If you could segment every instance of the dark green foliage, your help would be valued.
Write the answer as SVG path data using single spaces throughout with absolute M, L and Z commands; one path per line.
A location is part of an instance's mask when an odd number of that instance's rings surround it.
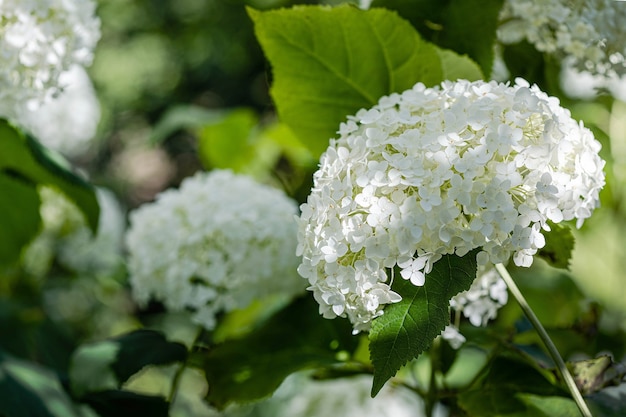
M 60 156 L 52 154 L 32 138 L 21 133 L 5 120 L 0 119 L 0 191 L 3 197 L 0 202 L 0 264 L 8 264 L 18 259 L 22 247 L 38 233 L 41 220 L 39 214 L 39 197 L 36 189 L 36 185 L 47 185 L 55 187 L 61 191 L 81 209 L 93 231 L 97 229 L 99 214 L 99 207 L 92 186 L 72 172 L 67 164 Z
M 30 362 L 22 361 L 0 351 L 0 414 L 4 417 L 77 417 L 82 415 L 64 390 L 55 374 L 41 366 Z
M 552 266 L 556 268 L 569 269 L 569 263 L 572 256 L 572 252 L 574 248 L 575 240 L 571 231 L 570 227 L 566 225 L 556 224 L 549 222 L 551 230 L 550 232 L 544 232 L 546 240 L 546 245 L 538 251 L 538 255 Z
M 8 174 L 4 171 L 4 175 L 0 175 L 0 195 L 4 196 L 0 206 L 0 264 L 8 264 L 18 259 L 22 249 L 38 232 L 41 220 L 39 210 L 40 199 L 36 187 L 20 178 L 15 178 L 13 174 Z
M 198 362 L 204 370 L 209 387 L 207 399 L 214 406 L 222 408 L 231 402 L 250 402 L 270 395 L 288 375 L 298 370 L 330 366 L 340 363 L 356 349 L 358 338 L 351 336 L 351 325 L 344 319 L 327 320 L 318 315 L 318 304 L 310 297 L 298 299 L 270 319 L 260 327 L 240 339 L 228 340 L 204 353 L 200 352 L 190 362 Z
M 184 345 L 167 341 L 162 333 L 151 330 L 138 330 L 118 337 L 83 345 L 73 354 L 70 370 L 70 378 L 72 390 L 77 397 L 81 398 L 87 393 L 119 388 L 130 377 L 148 365 L 161 365 L 175 362 L 184 361 L 187 355 L 187 350 Z M 93 375 L 99 375 L 95 379 Z
M 100 417 L 134 417 L 139 416 L 162 417 L 168 417 L 169 405 L 163 397 L 143 395 L 127 391 L 115 390 L 107 390 L 105 391 L 95 392 L 86 394 L 80 401 L 88 405 L 97 412 Z

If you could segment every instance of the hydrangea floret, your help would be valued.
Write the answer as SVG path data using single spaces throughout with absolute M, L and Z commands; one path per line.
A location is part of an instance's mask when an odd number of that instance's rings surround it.
M 498 310 L 506 304 L 508 300 L 508 292 L 506 284 L 495 269 L 492 267 L 485 268 L 483 265 L 478 272 L 476 278 L 469 289 L 458 294 L 450 300 L 450 306 L 456 317 L 455 323 L 447 326 L 441 336 L 442 338 L 447 340 L 453 348 L 458 349 L 466 340 L 458 328 L 458 321 L 461 315 L 467 318 L 471 324 L 476 327 L 483 327 L 487 325 L 489 321 L 497 318 Z
M 490 268 L 485 272 L 479 273 L 477 278 L 472 284 L 469 290 L 463 292 L 452 298 L 450 305 L 453 310 L 460 313 L 467 318 L 472 325 L 476 327 L 484 326 L 491 320 L 496 318 L 498 310 L 508 302 L 508 295 L 506 283 L 502 279 L 494 268 Z
M 525 39 L 536 47 L 539 51 L 557 55 L 561 58 L 569 58 L 579 70 L 587 70 L 594 74 L 613 75 L 622 75 L 626 73 L 626 4 L 620 1 L 608 0 L 545 0 L 541 1 L 527 0 L 507 0 L 504 4 L 500 17 L 502 23 L 498 31 L 498 37 L 501 42 L 506 44 L 518 42 Z
M 417 286 L 423 285 L 434 264 L 445 254 L 463 256 L 475 248 L 481 248 L 477 256 L 479 266 L 505 262 L 511 257 L 517 266 L 530 266 L 536 253 L 545 243 L 543 232 L 549 231 L 549 221 L 557 223 L 574 219 L 579 227 L 598 205 L 598 194 L 604 184 L 603 161 L 599 156 L 600 145 L 589 130 L 571 117 L 570 113 L 538 88 L 518 78 L 515 85 L 492 82 L 447 81 L 431 89 L 418 82 L 412 89 L 382 97 L 373 108 L 360 110 L 340 125 L 339 134 L 321 157 L 319 169 L 314 175 L 314 185 L 306 203 L 301 206 L 298 253 L 303 258 L 298 271 L 308 282 L 325 318 L 348 317 L 356 332 L 370 329 L 371 321 L 382 314 L 385 305 L 402 299 L 391 288 L 391 279 L 405 279 Z
M 193 310 L 193 320 L 210 330 L 216 326 L 216 314 L 246 307 L 255 299 L 273 295 L 293 296 L 304 291 L 305 285 L 296 272 L 298 260 L 294 253 L 297 245 L 297 227 L 293 219 L 298 207 L 284 192 L 267 185 L 260 184 L 248 177 L 225 170 L 215 170 L 208 173 L 201 172 L 184 180 L 178 189 L 167 190 L 158 195 L 155 202 L 143 205 L 130 214 L 130 227 L 126 237 L 129 254 L 128 265 L 133 296 L 142 306 L 152 299 L 160 301 L 171 311 Z
M 2 0 L 0 4 L 0 54 L 2 58 L 2 66 L 0 70 L 0 117 L 14 118 L 15 112 L 25 108 L 34 109 L 51 97 L 61 91 L 63 87 L 59 82 L 60 75 L 75 65 L 87 66 L 91 64 L 95 46 L 100 37 L 100 21 L 95 15 L 96 2 L 92 0 Z

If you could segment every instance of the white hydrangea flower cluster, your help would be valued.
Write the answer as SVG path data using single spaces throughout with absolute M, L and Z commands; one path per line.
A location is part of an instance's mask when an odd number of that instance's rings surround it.
M 501 42 L 506 44 L 518 42 L 525 39 L 536 47 L 538 51 L 555 54 L 573 59 L 577 68 L 581 70 L 587 70 L 595 74 L 622 75 L 626 73 L 626 3 L 613 0 L 545 0 L 541 1 L 527 0 L 507 0 L 504 4 L 500 17 L 502 23 L 498 30 L 498 37 Z
M 498 310 L 506 304 L 508 300 L 508 293 L 506 284 L 493 267 L 488 267 L 485 271 L 484 267 L 478 271 L 477 277 L 468 290 L 458 294 L 450 300 L 450 306 L 453 311 L 466 317 L 473 326 L 477 327 L 486 326 L 489 321 L 497 317 Z M 453 348 L 457 349 L 465 342 L 465 338 L 460 332 L 456 324 L 450 324 L 440 336 L 449 342 Z
M 76 65 L 60 75 L 59 82 L 65 87 L 62 93 L 45 103 L 40 107 L 34 110 L 24 110 L 17 115 L 18 124 L 27 130 L 45 146 L 63 154 L 68 157 L 76 157 L 88 151 L 93 144 L 101 114 L 100 107 L 91 79 L 83 67 Z
M 68 70 L 74 64 L 85 66 L 92 64 L 93 51 L 100 36 L 100 21 L 95 15 L 96 2 L 92 0 L 2 0 L 0 4 L 0 54 L 3 60 L 0 70 L 0 116 L 14 118 L 15 112 L 26 107 L 32 109 L 38 107 L 47 99 L 61 91 L 63 86 L 59 84 L 60 74 Z
M 184 180 L 178 190 L 167 190 L 159 195 L 154 203 L 146 204 L 131 213 L 129 230 L 126 237 L 129 253 L 128 266 L 134 299 L 143 305 L 152 298 L 163 302 L 168 309 L 178 311 L 189 309 L 194 311 L 193 320 L 210 330 L 216 325 L 215 314 L 246 307 L 255 299 L 276 294 L 292 296 L 304 290 L 304 283 L 296 274 L 298 259 L 294 254 L 297 244 L 297 227 L 293 219 L 298 206 L 280 190 L 257 183 L 248 177 L 223 170 L 215 170 L 208 173 L 199 173 Z
M 339 139 L 334 139 L 321 158 L 319 170 L 314 174 L 314 186 L 307 202 L 301 206 L 298 254 L 303 256 L 298 272 L 307 279 L 324 317 L 348 316 L 356 332 L 369 329 L 371 321 L 382 314 L 384 305 L 399 301 L 401 297 L 390 289 L 388 270 L 399 267 L 401 276 L 419 287 L 434 264 L 444 254 L 466 255 L 471 249 L 482 248 L 477 257 L 480 265 L 504 262 L 512 255 L 516 266 L 530 266 L 535 252 L 546 244 L 541 230 L 549 231 L 548 220 L 555 223 L 576 219 L 579 227 L 598 204 L 598 194 L 604 184 L 603 161 L 598 154 L 600 146 L 588 129 L 571 118 L 569 111 L 559 106 L 559 101 L 520 79 L 515 85 L 478 81 L 445 82 L 434 88 L 426 88 L 421 82 L 403 93 L 382 97 L 373 109 L 362 109 L 340 126 Z
M 450 302 L 452 309 L 462 313 L 470 322 L 475 327 L 485 326 L 488 321 L 496 318 L 498 310 L 507 303 L 508 299 L 507 285 L 494 268 L 490 268 L 485 272 L 479 274 L 477 279 L 473 283 L 469 290 L 463 292 L 452 298 Z

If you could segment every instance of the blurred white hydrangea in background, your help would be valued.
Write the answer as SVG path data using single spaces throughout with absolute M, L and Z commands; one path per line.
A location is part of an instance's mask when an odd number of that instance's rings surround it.
M 64 267 L 76 273 L 92 275 L 113 273 L 122 263 L 122 247 L 125 228 L 125 220 L 121 206 L 112 192 L 102 188 L 96 188 L 96 194 L 100 208 L 98 233 L 94 236 L 79 208 L 61 192 L 49 187 L 41 187 L 39 191 L 42 202 L 40 208 L 42 220 L 42 231 L 29 245 L 24 254 L 24 262 L 26 270 L 35 275 L 41 276 L 47 272 L 54 258 Z
M 100 120 L 100 105 L 90 78 L 85 69 L 79 65 L 75 65 L 59 76 L 59 82 L 63 87 L 63 91 L 34 110 L 25 109 L 16 116 L 18 124 L 31 133 L 43 145 L 68 157 L 75 157 L 85 153 L 89 150 L 96 135 L 98 124 Z
M 125 240 L 129 251 L 128 265 L 133 294 L 139 303 L 146 304 L 151 298 L 162 302 L 170 310 L 194 310 L 193 320 L 209 329 L 215 328 L 215 314 L 246 307 L 255 299 L 272 295 L 292 296 L 305 290 L 305 282 L 295 273 L 298 262 L 295 252 L 297 241 L 297 227 L 293 218 L 297 212 L 297 205 L 280 190 L 255 182 L 251 178 L 224 170 L 216 170 L 208 173 L 202 172 L 185 179 L 178 190 L 168 190 L 158 195 L 155 202 L 142 206 L 130 214 L 130 227 Z
M 3 0 L 0 4 L 0 54 L 2 58 L 2 65 L 0 69 L 0 116 L 13 119 L 24 109 L 32 110 L 62 91 L 63 87 L 60 82 L 60 76 L 74 65 L 87 66 L 91 64 L 93 57 L 93 51 L 100 36 L 100 20 L 95 16 L 96 2 L 92 0 Z
M 371 109 L 362 109 L 340 126 L 339 139 L 333 139 L 320 161 L 320 168 L 314 175 L 314 185 L 306 203 L 301 206 L 298 254 L 303 256 L 298 272 L 308 280 L 324 318 L 349 317 L 356 331 L 369 330 L 372 320 L 382 314 L 384 305 L 399 301 L 401 297 L 391 290 L 388 273 L 394 266 L 400 269 L 399 279 L 405 279 L 418 286 L 424 285 L 426 275 L 443 254 L 465 255 L 472 249 L 481 248 L 477 258 L 480 266 L 504 262 L 511 257 L 517 266 L 530 266 L 536 253 L 545 243 L 543 232 L 549 230 L 549 221 L 556 223 L 576 219 L 579 227 L 599 203 L 599 192 L 604 184 L 603 161 L 599 156 L 600 145 L 589 130 L 572 118 L 569 111 L 561 107 L 558 101 L 518 78 L 517 85 L 478 81 L 445 82 L 432 89 L 420 83 L 405 92 L 384 97 Z
M 425 416 L 424 411 L 424 404 L 421 398 L 405 388 L 387 384 L 375 398 L 371 398 L 372 375 L 361 375 L 352 377 L 326 380 L 315 380 L 306 372 L 301 372 L 289 376 L 271 398 L 258 404 L 254 409 L 253 415 L 260 417 L 291 417 L 295 416 L 318 417 L 338 416 L 345 417 L 413 417 Z M 449 414 L 443 406 L 438 405 L 434 408 L 433 417 L 443 417 Z M 225 413 L 224 417 L 230 417 L 230 413 Z M 234 415 L 245 415 L 242 413 Z
M 501 24 L 498 30 L 498 39 L 505 44 L 516 43 L 525 39 L 539 51 L 556 55 L 560 58 L 571 58 L 576 68 L 608 76 L 626 74 L 626 2 L 611 0 L 545 0 L 541 1 L 529 0 L 506 0 L 500 18 Z

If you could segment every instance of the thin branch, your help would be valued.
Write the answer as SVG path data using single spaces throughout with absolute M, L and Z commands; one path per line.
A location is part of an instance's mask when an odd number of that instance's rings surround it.
M 585 417 L 593 417 L 564 361 L 558 351 L 548 334 L 531 308 L 505 267 L 501 264 L 496 264 L 496 269 L 507 285 L 511 293 L 517 301 L 525 314 L 533 326 L 548 350 L 550 355 L 556 364 L 557 368 L 581 413 Z

